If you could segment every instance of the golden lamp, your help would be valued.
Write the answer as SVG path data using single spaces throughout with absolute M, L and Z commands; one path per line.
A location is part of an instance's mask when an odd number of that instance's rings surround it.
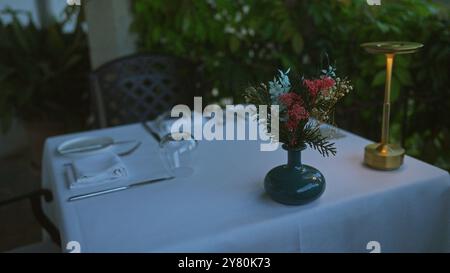
M 382 123 L 381 142 L 370 144 L 365 147 L 364 161 L 366 165 L 373 168 L 383 170 L 391 170 L 399 168 L 403 163 L 405 151 L 401 146 L 389 143 L 389 127 L 390 105 L 391 82 L 394 57 L 398 54 L 407 54 L 416 52 L 419 48 L 423 47 L 423 44 L 412 42 L 390 42 L 377 42 L 363 43 L 361 46 L 368 52 L 374 54 L 384 54 L 386 57 L 386 76 Z

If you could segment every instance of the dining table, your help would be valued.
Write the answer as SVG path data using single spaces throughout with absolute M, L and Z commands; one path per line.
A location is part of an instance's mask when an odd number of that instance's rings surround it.
M 159 142 L 139 123 L 52 137 L 45 141 L 42 165 L 42 187 L 52 191 L 54 198 L 52 202 L 43 204 L 45 213 L 58 228 L 61 236 L 61 250 L 72 253 L 74 241 L 80 252 L 166 252 L 209 253 L 322 252 L 450 252 L 450 174 L 444 170 L 409 156 L 405 156 L 403 166 L 396 170 L 388 171 L 376 170 L 363 165 L 364 147 L 372 141 L 338 128 L 334 139 L 337 152 L 336 156 L 324 157 L 310 147 L 302 152 L 302 163 L 318 168 L 326 178 L 326 189 L 321 197 L 307 204 L 298 206 L 283 205 L 270 199 L 264 189 L 264 176 L 275 166 L 286 164 L 287 154 L 281 147 L 274 151 L 260 151 L 260 140 L 199 140 L 192 159 L 193 173 L 168 180 L 74 201 L 68 200 L 73 196 L 168 176 L 168 171 L 161 159 Z M 111 137 L 116 141 L 138 140 L 142 144 L 134 152 L 120 157 L 128 172 L 127 179 L 90 187 L 70 189 L 67 177 L 66 166 L 76 159 L 58 153 L 57 148 L 66 141 L 85 136 Z

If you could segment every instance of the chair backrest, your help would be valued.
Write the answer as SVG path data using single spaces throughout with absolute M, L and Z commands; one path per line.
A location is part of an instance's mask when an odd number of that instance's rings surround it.
M 104 127 L 136 122 L 153 119 L 165 111 L 170 110 L 172 106 L 181 103 L 191 105 L 195 94 L 196 72 L 195 66 L 184 60 L 168 56 L 148 54 L 135 54 L 106 63 L 91 73 L 91 86 L 97 120 L 100 127 Z

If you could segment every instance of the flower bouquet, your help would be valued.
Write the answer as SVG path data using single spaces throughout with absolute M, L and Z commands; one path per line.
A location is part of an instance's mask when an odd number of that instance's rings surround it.
M 248 103 L 259 105 L 279 105 L 279 128 L 276 136 L 270 129 L 270 124 L 266 125 L 275 140 L 283 143 L 283 149 L 288 150 L 288 164 L 273 168 L 265 177 L 265 189 L 273 199 L 282 203 L 295 205 L 305 203 L 314 200 L 322 194 L 325 188 L 325 178 L 317 169 L 301 163 L 301 151 L 305 149 L 307 145 L 316 150 L 324 156 L 335 155 L 336 151 L 334 143 L 330 142 L 329 137 L 321 135 L 320 128 L 321 123 L 332 123 L 334 110 L 338 101 L 351 91 L 352 87 L 347 79 L 336 76 L 335 68 L 331 66 L 321 71 L 320 75 L 314 78 L 297 77 L 289 79 L 289 69 L 285 72 L 279 71 L 279 75 L 267 84 L 246 88 L 245 97 Z M 315 121 L 309 119 L 313 117 Z

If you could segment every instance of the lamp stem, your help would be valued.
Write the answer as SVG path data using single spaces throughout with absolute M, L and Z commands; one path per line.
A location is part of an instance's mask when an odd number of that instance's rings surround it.
M 390 106 L 390 98 L 391 88 L 392 70 L 394 58 L 394 54 L 386 54 L 386 75 L 385 92 L 383 109 L 382 132 L 381 138 L 381 142 L 382 146 L 386 146 L 388 144 L 389 140 L 389 128 Z

